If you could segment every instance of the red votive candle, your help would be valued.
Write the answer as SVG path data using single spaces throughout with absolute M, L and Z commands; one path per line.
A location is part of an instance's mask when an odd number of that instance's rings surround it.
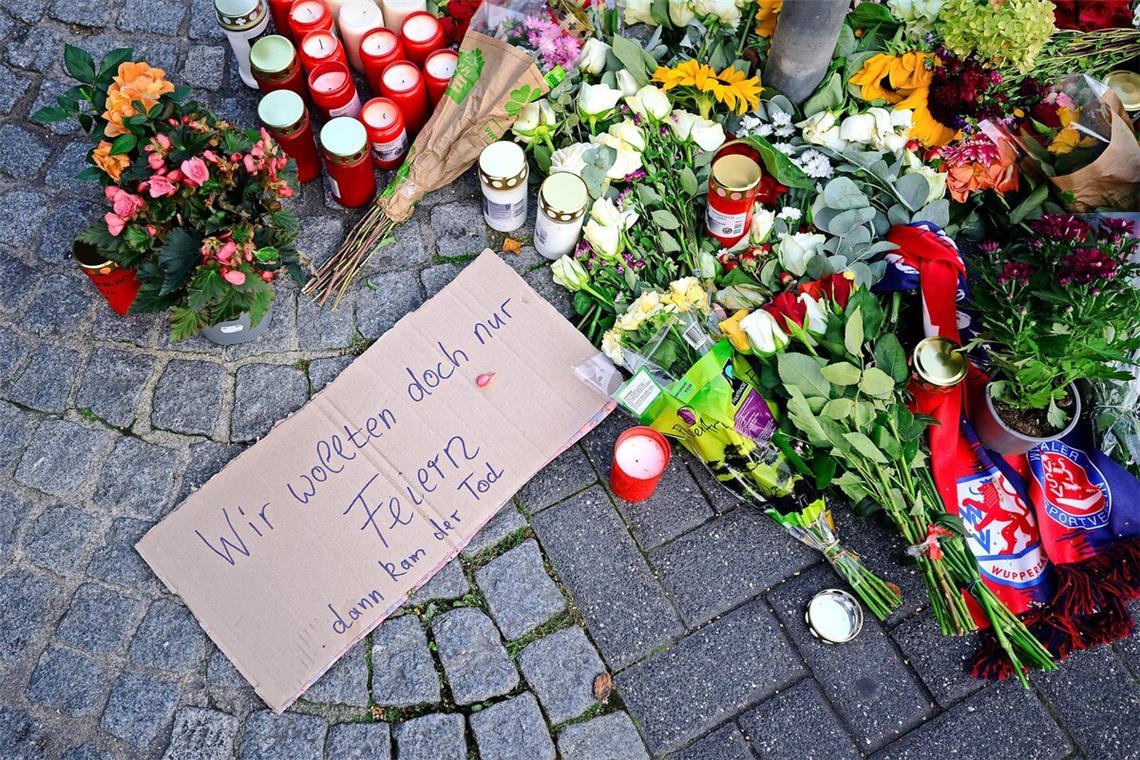
M 347 64 L 337 61 L 332 61 L 319 64 L 310 71 L 308 83 L 312 98 L 324 120 L 344 116 L 355 118 L 360 113 L 360 100 Z
M 319 0 L 297 0 L 292 6 L 289 17 L 290 26 L 294 40 L 301 41 L 309 32 L 322 31 L 332 32 L 334 28 L 332 17 L 324 3 Z
M 404 59 L 404 53 L 403 46 L 395 32 L 381 27 L 368 33 L 361 39 L 360 50 L 363 70 L 373 92 L 378 94 L 381 90 L 381 80 L 384 69 L 390 64 Z
M 268 3 L 276 32 L 276 34 L 292 40 L 292 29 L 290 21 L 290 12 L 295 0 L 268 0 Z
M 300 42 L 300 55 L 301 63 L 305 70 L 310 72 L 320 64 L 334 61 L 349 65 L 340 41 L 333 33 L 326 31 L 309 32 Z
M 293 44 L 281 35 L 268 35 L 257 40 L 251 48 L 250 57 L 251 70 L 260 90 L 265 93 L 283 89 L 288 89 L 302 96 L 306 94 L 305 80 Z
M 638 426 L 624 431 L 618 438 L 615 444 L 610 477 L 611 488 L 618 498 L 632 502 L 644 501 L 653 494 L 670 461 L 670 445 L 663 435 L 650 427 Z
M 355 118 L 339 117 L 331 120 L 322 128 L 320 138 L 332 193 L 337 202 L 348 208 L 355 208 L 368 204 L 373 198 L 376 191 L 375 179 L 365 126 Z
M 385 170 L 395 169 L 401 164 L 407 152 L 409 141 L 403 117 L 397 105 L 388 98 L 375 98 L 364 104 L 359 117 L 366 127 L 374 165 L 378 168 Z
M 428 107 L 426 90 L 420 73 L 416 66 L 405 60 L 389 64 L 382 74 L 380 91 L 383 96 L 391 100 L 399 107 L 405 122 L 405 126 L 411 136 L 417 134 L 428 119 Z
M 401 36 L 407 59 L 421 67 L 431 53 L 444 47 L 445 39 L 441 24 L 433 15 L 424 11 L 418 11 L 406 17 L 401 28 Z
M 122 268 L 103 254 L 94 245 L 76 240 L 73 244 L 73 256 L 79 266 L 92 282 L 114 312 L 120 315 L 127 314 L 142 284 L 135 277 L 135 270 Z
M 759 191 L 761 172 L 759 164 L 747 155 L 727 154 L 716 158 L 712 164 L 708 187 L 706 218 L 706 231 L 724 247 L 731 248 L 746 234 L 750 224 L 753 206 Z
M 458 57 L 457 52 L 447 49 L 442 49 L 431 53 L 425 61 L 423 68 L 423 73 L 429 100 L 433 109 L 438 105 L 446 90 L 457 67 Z
M 296 164 L 298 181 L 304 183 L 320 176 L 320 160 L 314 140 L 314 136 L 304 102 L 300 95 L 290 90 L 280 90 L 264 95 L 258 105 L 259 118 L 265 128 L 284 151 Z

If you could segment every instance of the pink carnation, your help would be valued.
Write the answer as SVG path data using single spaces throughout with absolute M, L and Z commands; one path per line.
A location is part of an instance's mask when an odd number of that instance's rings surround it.
M 240 286 L 244 284 L 246 277 L 243 272 L 235 270 L 228 270 L 223 273 L 223 277 L 226 281 L 235 286 Z
M 201 187 L 209 178 L 209 170 L 202 158 L 195 157 L 183 161 L 180 166 L 181 171 L 184 176 L 186 183 L 194 187 Z

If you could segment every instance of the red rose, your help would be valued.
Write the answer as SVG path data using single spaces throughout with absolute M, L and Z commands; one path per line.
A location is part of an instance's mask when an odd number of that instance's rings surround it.
M 783 292 L 778 295 L 768 304 L 763 307 L 765 311 L 769 312 L 776 320 L 777 324 L 786 331 L 791 332 L 802 328 L 806 317 L 806 305 L 801 302 L 793 292 Z
M 1054 0 L 1055 8 L 1055 22 L 1057 27 L 1067 29 L 1078 29 L 1076 0 Z
M 1130 27 L 1131 13 L 1126 0 L 1097 0 L 1097 2 L 1082 2 L 1077 12 L 1078 28 L 1083 31 L 1089 31 L 1117 27 Z
M 824 276 L 818 280 L 801 284 L 799 288 L 799 293 L 805 293 L 817 300 L 824 300 L 834 305 L 840 310 L 844 309 L 855 286 L 853 278 L 847 276 L 843 273 L 834 273 Z

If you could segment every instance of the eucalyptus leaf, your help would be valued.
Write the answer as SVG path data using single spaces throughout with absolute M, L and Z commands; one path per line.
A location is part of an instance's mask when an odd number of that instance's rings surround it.
M 851 179 L 847 177 L 840 176 L 830 180 L 824 188 L 823 194 L 826 205 L 830 208 L 838 210 L 845 210 L 865 207 L 869 204 L 868 199 Z
M 921 209 L 914 215 L 913 221 L 926 221 L 944 227 L 948 225 L 950 220 L 949 213 L 949 201 L 944 198 L 932 202 Z
M 898 226 L 910 224 L 911 214 L 902 203 L 897 203 L 888 208 L 887 217 L 891 225 Z
M 649 83 L 649 76 L 646 70 L 642 47 L 639 43 L 619 35 L 615 35 L 612 42 L 612 51 L 614 55 L 622 64 L 635 80 L 639 87 L 644 86 Z
M 895 189 L 900 199 L 905 206 L 912 211 L 916 211 L 923 207 L 929 192 L 929 183 L 923 175 L 918 173 L 909 173 L 899 178 L 895 185 Z
M 839 213 L 831 219 L 827 231 L 832 235 L 845 236 L 854 232 L 856 228 L 869 222 L 875 217 L 876 209 L 869 207 L 853 208 Z

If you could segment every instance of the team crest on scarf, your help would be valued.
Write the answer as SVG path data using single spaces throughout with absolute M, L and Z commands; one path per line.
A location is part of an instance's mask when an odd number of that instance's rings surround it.
M 958 479 L 958 496 L 959 514 L 968 531 L 967 541 L 983 575 L 996 583 L 1017 588 L 1026 588 L 1040 582 L 1048 564 L 1032 512 L 1017 490 L 997 470 L 987 470 Z
M 1060 441 L 1049 441 L 1029 451 L 1027 456 L 1031 471 L 1042 493 L 1046 515 L 1058 524 L 1070 529 L 1093 530 L 1108 525 L 1111 508 L 1111 491 L 1107 479 L 1085 451 L 1070 446 Z

